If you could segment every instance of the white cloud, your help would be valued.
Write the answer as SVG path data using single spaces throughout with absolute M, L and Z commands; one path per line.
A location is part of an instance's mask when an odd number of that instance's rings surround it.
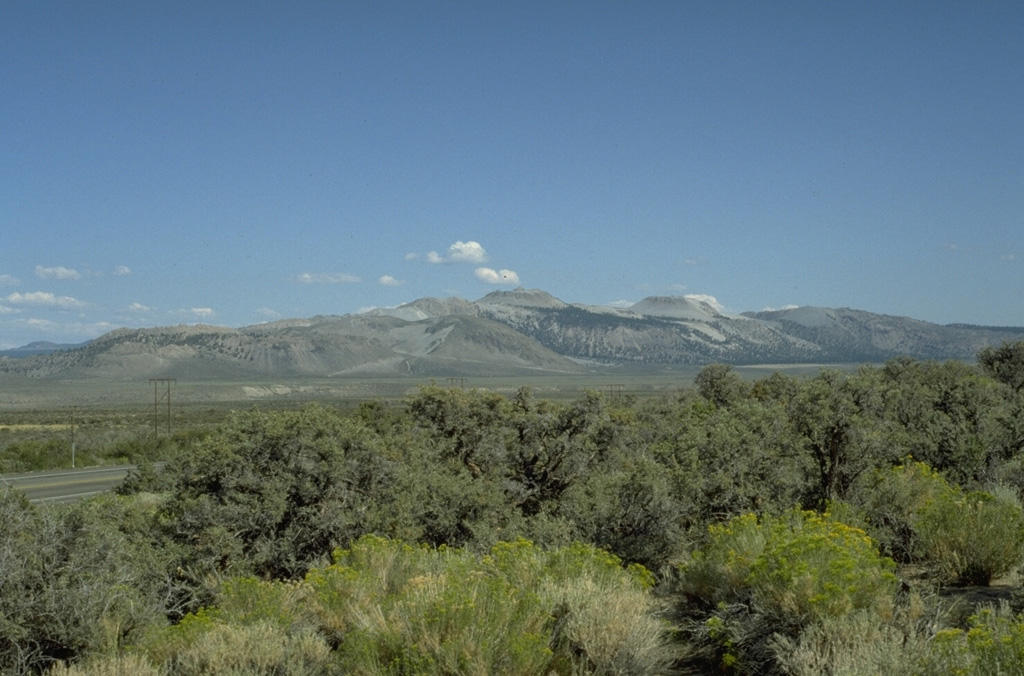
M 703 294 L 688 294 L 683 297 L 693 300 L 706 303 L 719 312 L 725 312 L 725 308 L 720 304 L 714 296 Z
M 0 277 L 0 286 L 17 286 L 21 284 L 21 282 L 19 279 L 7 274 L 2 274 Z
M 123 265 L 120 265 L 115 267 L 113 271 L 113 275 L 118 276 L 126 276 L 131 274 L 132 270 L 128 267 Z
M 278 312 L 270 308 L 266 307 L 261 307 L 256 310 L 255 314 L 267 320 L 280 318 L 282 316 Z
M 480 267 L 475 270 L 475 276 L 480 280 L 486 283 L 493 284 L 499 284 L 516 285 L 520 284 L 520 280 L 518 276 L 514 271 L 506 269 L 496 270 L 485 267 Z
M 0 314 L 10 314 L 18 312 L 19 311 L 13 308 L 9 308 L 3 305 L 0 305 Z
M 198 308 L 180 309 L 178 313 L 190 315 L 198 318 L 205 319 L 212 318 L 215 314 L 213 309 L 206 307 L 196 307 Z
M 66 309 L 71 308 L 77 308 L 87 306 L 84 302 L 68 296 L 56 296 L 52 293 L 48 292 L 31 292 L 23 294 L 16 292 L 6 296 L 7 302 L 16 305 L 20 305 L 46 307 L 54 307 Z
M 698 266 L 706 264 L 706 259 L 701 257 L 690 257 L 683 260 L 683 265 L 694 266 Z
M 406 254 L 405 253 L 404 260 L 409 261 L 417 259 L 419 257 L 419 253 L 411 252 Z
M 401 286 L 404 282 L 393 277 L 389 275 L 384 275 L 379 278 L 378 283 L 384 286 Z
M 133 302 L 127 307 L 128 311 L 133 312 L 147 312 L 151 310 L 150 307 L 138 302 Z
M 53 267 L 45 267 L 38 264 L 35 268 L 35 273 L 37 277 L 44 279 L 71 280 L 76 280 L 81 278 L 83 275 L 76 270 L 61 266 Z
M 619 308 L 626 308 L 634 304 L 634 301 L 622 300 L 616 300 L 618 301 L 613 301 L 608 304 L 610 307 Z
M 49 320 L 34 318 L 23 320 L 23 325 L 35 328 L 53 329 L 62 326 L 61 324 Z
M 797 309 L 800 306 L 793 304 L 787 304 L 778 308 L 772 307 L 766 307 L 762 308 L 763 313 L 764 312 L 780 311 Z
M 484 248 L 477 241 L 469 241 L 467 242 L 457 241 L 448 247 L 447 255 L 443 256 L 434 251 L 429 252 L 426 256 L 428 262 L 436 264 L 443 263 L 482 263 L 487 261 L 488 257 Z
M 487 261 L 487 254 L 483 247 L 478 243 L 474 241 L 465 242 L 457 241 L 449 247 L 449 259 L 459 262 L 480 263 Z
M 305 284 L 327 284 L 350 283 L 357 283 L 361 281 L 359 277 L 346 273 L 303 273 L 295 276 L 295 281 Z

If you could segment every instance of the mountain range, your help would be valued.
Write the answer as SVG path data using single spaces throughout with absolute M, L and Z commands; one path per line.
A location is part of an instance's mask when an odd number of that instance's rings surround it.
M 374 376 L 494 376 L 540 374 L 580 374 L 607 365 L 696 365 L 718 362 L 737 364 L 878 362 L 901 355 L 921 359 L 972 359 L 982 347 L 1024 339 L 1024 327 L 990 327 L 934 324 L 910 318 L 876 314 L 859 310 L 809 307 L 728 315 L 709 303 L 693 297 L 653 296 L 624 308 L 566 303 L 543 291 L 521 289 L 496 291 L 474 302 L 459 298 L 423 298 L 395 308 L 381 308 L 358 314 L 285 320 L 239 328 L 196 325 L 116 330 L 77 346 L 35 344 L 0 354 L 0 374 L 33 378 L 91 378 L 124 379 L 168 377 L 193 379 Z

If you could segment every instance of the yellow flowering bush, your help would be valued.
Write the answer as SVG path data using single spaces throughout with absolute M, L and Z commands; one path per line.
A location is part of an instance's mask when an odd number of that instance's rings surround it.
M 875 542 L 861 530 L 812 512 L 793 512 L 785 517 L 770 521 L 764 526 L 768 531 L 765 549 L 754 562 L 746 581 L 752 590 L 754 598 L 763 606 L 794 617 L 815 621 L 824 617 L 842 616 L 858 609 L 873 609 L 887 615 L 891 610 L 893 594 L 899 585 L 893 572 L 895 565 L 892 560 L 879 555 Z
M 869 613 L 883 621 L 891 616 L 898 584 L 893 561 L 879 554 L 875 542 L 862 531 L 822 514 L 794 509 L 777 517 L 744 515 L 709 529 L 707 542 L 678 568 L 678 588 L 689 602 L 682 612 L 692 618 L 687 625 L 697 658 L 716 663 L 725 673 L 764 674 L 775 658 L 771 648 L 773 635 L 798 635 L 804 628 L 825 619 L 846 617 L 856 611 Z
M 701 601 L 708 607 L 749 598 L 766 610 L 810 621 L 826 616 L 842 615 L 859 608 L 888 609 L 898 582 L 893 572 L 895 564 L 878 553 L 875 542 L 861 530 L 813 512 L 793 510 L 783 515 L 758 519 L 752 514 L 737 517 L 725 524 L 710 527 L 708 543 L 679 568 L 681 589 L 692 600 Z

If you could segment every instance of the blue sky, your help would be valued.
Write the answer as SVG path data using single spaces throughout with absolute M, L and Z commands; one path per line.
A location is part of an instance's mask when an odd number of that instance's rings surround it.
M 11 0 L 0 9 L 0 348 L 41 340 L 77 342 L 119 327 L 205 322 L 235 327 L 284 317 L 341 314 L 433 296 L 481 297 L 494 289 L 541 288 L 568 302 L 607 304 L 657 295 L 711 295 L 730 312 L 798 305 L 843 306 L 940 322 L 1024 326 L 1024 4 L 1013 2 L 187 2 L 59 2 Z

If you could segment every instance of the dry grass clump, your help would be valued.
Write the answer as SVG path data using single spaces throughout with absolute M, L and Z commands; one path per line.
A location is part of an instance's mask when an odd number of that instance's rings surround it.
M 68 665 L 60 663 L 56 665 L 47 672 L 47 676 L 164 676 L 163 672 L 151 664 L 143 655 L 133 654 L 125 654 L 116 656 L 97 658 L 80 664 Z

